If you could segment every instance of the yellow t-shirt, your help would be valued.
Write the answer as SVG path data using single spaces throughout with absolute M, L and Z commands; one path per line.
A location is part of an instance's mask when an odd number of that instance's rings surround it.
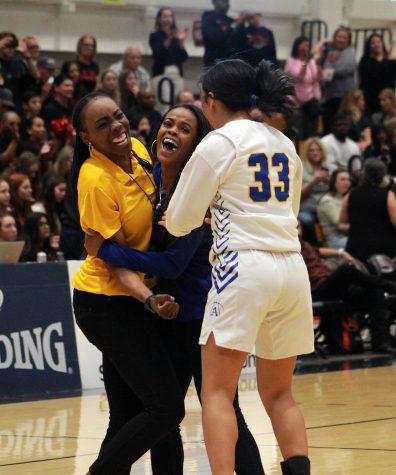
M 78 202 L 81 228 L 85 231 L 89 228 L 99 232 L 106 240 L 122 228 L 128 246 L 141 250 L 147 250 L 150 242 L 152 228 L 153 208 L 155 201 L 155 188 L 154 181 L 150 173 L 139 164 L 135 157 L 131 158 L 133 174 L 129 174 L 101 153 L 94 149 L 90 157 L 85 161 L 81 167 L 78 180 Z M 75 289 L 97 294 L 112 295 L 127 295 L 119 287 L 101 259 L 88 255 L 79 270 L 73 277 L 73 285 Z M 137 155 L 152 163 L 145 146 L 136 139 L 132 139 L 132 147 Z

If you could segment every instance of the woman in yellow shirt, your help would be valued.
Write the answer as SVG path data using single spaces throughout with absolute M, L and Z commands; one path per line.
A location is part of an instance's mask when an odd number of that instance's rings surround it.
M 112 268 L 96 257 L 88 256 L 73 279 L 74 292 L 73 305 L 77 323 L 90 342 L 97 346 L 103 354 L 103 374 L 110 412 L 109 426 L 97 459 L 91 466 L 88 475 L 128 475 L 132 464 L 166 434 L 180 423 L 184 415 L 183 397 L 165 349 L 156 331 L 152 313 L 157 313 L 165 318 L 175 318 L 178 306 L 170 295 L 156 295 L 143 283 L 143 276 L 128 270 Z M 150 241 L 153 211 L 156 198 L 156 190 L 150 171 L 151 161 L 145 147 L 135 139 L 131 140 L 128 120 L 115 102 L 103 93 L 97 92 L 85 96 L 75 107 L 73 121 L 77 136 L 72 171 L 72 189 L 77 195 L 81 226 L 84 232 L 97 231 L 104 237 L 140 250 L 147 250 Z

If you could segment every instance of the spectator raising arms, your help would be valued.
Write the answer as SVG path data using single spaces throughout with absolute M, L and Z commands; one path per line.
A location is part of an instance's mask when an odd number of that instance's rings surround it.
M 188 32 L 187 28 L 181 31 L 178 31 L 172 9 L 165 7 L 159 10 L 156 16 L 155 25 L 155 32 L 151 33 L 149 39 L 149 43 L 152 50 L 153 63 L 152 70 L 152 76 L 154 77 L 171 71 L 170 67 L 175 67 L 181 77 L 183 74 L 182 64 L 187 60 L 188 55 L 184 47 L 184 42 Z
M 273 65 L 278 66 L 275 41 L 273 33 L 271 30 L 261 24 L 262 13 L 255 11 L 253 12 L 243 12 L 235 22 L 237 26 L 235 30 L 234 41 L 235 48 L 239 51 L 238 57 L 246 61 L 253 66 L 257 66 L 260 61 L 264 59 L 270 61 Z
M 295 82 L 295 98 L 298 108 L 298 114 L 297 121 L 299 130 L 300 138 L 304 140 L 310 137 L 317 135 L 320 110 L 319 102 L 321 95 L 320 82 L 322 78 L 322 69 L 318 62 L 320 58 L 317 53 L 315 58 L 310 56 L 310 44 L 308 38 L 304 37 L 297 37 L 294 41 L 291 53 L 291 57 L 287 59 L 284 70 Z

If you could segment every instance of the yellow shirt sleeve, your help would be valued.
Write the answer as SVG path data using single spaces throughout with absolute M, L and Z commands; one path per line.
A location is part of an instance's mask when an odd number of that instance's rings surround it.
M 120 213 L 118 204 L 106 191 L 99 187 L 90 187 L 80 201 L 80 220 L 82 229 L 85 231 L 89 228 L 99 232 L 104 239 L 107 239 L 113 236 L 121 227 Z

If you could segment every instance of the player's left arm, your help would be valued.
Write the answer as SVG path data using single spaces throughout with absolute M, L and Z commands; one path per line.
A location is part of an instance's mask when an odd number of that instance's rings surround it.
M 201 157 L 195 154 L 185 166 L 176 189 L 168 206 L 166 214 L 166 227 L 170 234 L 177 236 L 182 236 L 188 234 L 191 230 L 199 227 L 203 224 L 206 213 L 219 187 L 219 179 L 211 166 Z

